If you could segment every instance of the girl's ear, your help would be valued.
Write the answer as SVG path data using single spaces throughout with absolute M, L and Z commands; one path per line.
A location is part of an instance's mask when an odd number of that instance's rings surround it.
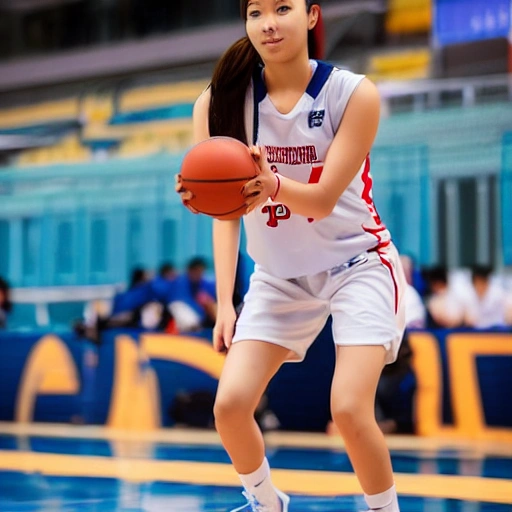
M 308 30 L 312 30 L 316 25 L 319 19 L 320 15 L 320 6 L 316 4 L 313 4 L 310 9 L 309 16 Z

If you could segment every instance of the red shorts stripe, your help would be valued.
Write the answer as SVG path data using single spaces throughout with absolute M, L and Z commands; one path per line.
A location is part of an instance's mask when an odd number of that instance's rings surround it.
M 399 293 L 398 288 L 398 284 L 396 279 L 395 272 L 393 266 L 390 261 L 386 259 L 382 253 L 378 249 L 377 252 L 383 265 L 387 267 L 390 273 L 393 282 L 395 299 L 395 315 L 398 314 Z

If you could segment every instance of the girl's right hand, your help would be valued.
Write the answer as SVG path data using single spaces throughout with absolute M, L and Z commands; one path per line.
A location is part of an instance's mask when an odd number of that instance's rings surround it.
M 189 204 L 189 202 L 194 196 L 192 192 L 188 190 L 183 187 L 182 179 L 180 173 L 175 176 L 175 188 L 176 192 L 180 194 L 181 199 L 184 206 L 188 208 L 191 212 L 195 214 L 200 213 Z
M 214 329 L 213 330 L 213 347 L 218 352 L 227 352 L 231 345 L 237 317 L 234 307 L 231 305 L 224 307 L 219 307 L 217 313 L 217 317 Z

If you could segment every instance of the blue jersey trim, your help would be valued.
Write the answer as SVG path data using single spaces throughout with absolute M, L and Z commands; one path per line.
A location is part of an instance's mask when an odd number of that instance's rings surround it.
M 334 68 L 335 67 L 331 65 L 321 61 L 317 61 L 317 67 L 313 76 L 306 90 L 307 94 L 314 99 L 316 99 L 330 76 Z
M 253 139 L 252 143 L 255 144 L 258 138 L 259 122 L 259 105 L 264 99 L 267 93 L 267 90 L 262 75 L 262 68 L 258 66 L 253 76 L 254 92 L 254 107 L 253 130 Z M 330 76 L 334 67 L 334 66 L 321 61 L 317 61 L 317 67 L 305 92 L 307 94 L 314 99 L 316 99 Z

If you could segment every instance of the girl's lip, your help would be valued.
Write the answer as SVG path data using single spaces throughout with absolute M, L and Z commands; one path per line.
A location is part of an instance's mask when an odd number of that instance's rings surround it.
M 265 40 L 263 44 L 268 45 L 274 45 L 280 43 L 283 39 L 281 38 L 279 39 L 274 39 L 266 41 Z

